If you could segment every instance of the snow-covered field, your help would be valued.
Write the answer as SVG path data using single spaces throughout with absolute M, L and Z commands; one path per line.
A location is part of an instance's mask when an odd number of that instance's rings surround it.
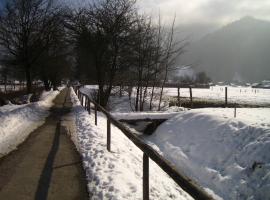
M 240 101 L 244 102 L 259 103 L 270 103 L 270 89 L 265 89 L 246 87 L 233 87 L 227 86 L 227 94 L 228 102 L 232 101 L 235 102 Z M 192 96 L 194 97 L 210 99 L 221 100 L 225 100 L 225 86 L 211 86 L 210 89 L 206 89 L 192 88 Z M 166 90 L 165 88 L 166 94 L 166 95 L 171 96 L 177 96 L 177 88 L 167 88 Z M 181 88 L 180 91 L 180 96 L 183 97 L 190 97 L 190 92 L 188 88 Z
M 178 111 L 178 115 L 174 116 L 158 127 L 154 134 L 150 136 L 141 136 L 144 140 L 189 177 L 193 179 L 203 188 L 216 199 L 268 199 L 270 195 L 270 108 L 238 108 L 234 119 L 234 109 L 226 108 L 210 108 L 191 110 L 173 107 L 167 108 L 167 112 Z M 113 153 L 107 152 L 106 143 L 107 119 L 102 113 L 98 113 L 98 126 L 94 125 L 94 115 L 89 115 L 80 104 L 72 90 L 71 95 L 74 107 L 72 113 L 76 125 L 71 132 L 76 137 L 74 141 L 83 158 L 83 164 L 87 174 L 89 191 L 93 195 L 92 199 L 142 199 L 142 159 L 143 153 L 130 141 L 126 138 L 122 132 L 112 125 L 112 141 L 111 148 Z M 8 105 L 0 108 L 0 147 L 3 140 L 7 146 L 6 140 L 1 139 L 13 134 L 18 130 L 13 125 L 25 127 L 26 122 L 22 120 L 14 120 L 22 113 L 34 120 L 38 115 L 31 107 L 37 110 L 43 108 L 41 119 L 47 114 L 49 103 L 41 103 L 47 105 L 32 104 L 21 106 Z M 150 159 L 150 199 L 191 199 L 191 197 L 187 194 L 153 162 Z M 236 99 L 242 100 L 253 99 L 258 102 L 270 102 L 270 90 L 261 90 L 257 92 L 248 91 L 240 93 L 239 88 L 228 88 L 228 93 Z M 224 91 L 216 86 L 212 89 L 193 89 L 193 96 L 204 97 L 224 97 Z M 189 90 L 181 89 L 181 96 L 189 95 Z M 171 93 L 177 94 L 177 90 L 173 89 Z M 9 146 L 14 146 L 11 138 Z M 122 106 L 120 111 L 124 111 L 124 103 Z M 120 109 L 115 107 L 114 113 Z M 48 99 L 54 97 L 48 94 Z M 87 93 L 87 87 L 83 89 Z

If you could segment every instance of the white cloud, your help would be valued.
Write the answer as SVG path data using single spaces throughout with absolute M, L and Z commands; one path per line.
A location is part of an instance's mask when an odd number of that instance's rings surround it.
M 182 25 L 186 35 L 192 35 L 194 40 L 199 39 L 205 35 L 221 28 L 226 25 L 242 18 L 248 15 L 258 19 L 270 21 L 270 0 L 187 0 L 138 0 L 139 8 L 140 12 L 143 12 L 147 14 L 151 14 L 153 17 L 157 17 L 160 13 L 164 21 L 168 24 L 173 20 L 174 15 L 176 15 L 176 23 Z
M 262 0 L 258 1 L 254 0 L 188 0 L 190 1 L 182 0 L 139 0 L 139 5 L 140 11 L 157 16 L 159 13 L 159 9 L 164 20 L 168 21 L 172 20 L 173 16 L 176 15 L 178 23 L 180 23 L 184 25 L 189 24 L 194 24 L 198 23 L 203 24 L 218 24 L 222 26 L 226 25 L 243 17 L 249 15 L 259 19 L 270 20 L 270 0 Z

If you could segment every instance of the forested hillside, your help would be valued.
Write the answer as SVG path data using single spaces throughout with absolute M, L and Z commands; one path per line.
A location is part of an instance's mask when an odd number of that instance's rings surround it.
M 199 61 L 199 66 L 195 68 L 195 71 L 205 71 L 208 76 L 215 82 L 221 81 L 230 82 L 259 82 L 264 79 L 270 78 L 269 71 L 270 73 L 270 58 L 269 54 L 270 50 L 270 22 L 256 19 L 249 16 L 247 16 L 226 26 L 219 30 L 205 36 L 205 37 L 198 41 L 193 42 L 188 48 L 188 52 L 183 55 L 184 59 L 188 63 Z

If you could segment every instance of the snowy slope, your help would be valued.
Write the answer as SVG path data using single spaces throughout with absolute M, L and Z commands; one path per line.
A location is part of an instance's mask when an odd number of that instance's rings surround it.
M 265 199 L 270 197 L 270 116 L 269 118 L 270 109 L 246 109 L 248 108 L 237 109 L 237 117 L 234 119 L 234 109 L 222 108 L 208 108 L 206 109 L 190 110 L 178 115 L 162 124 L 153 135 L 145 139 L 167 159 L 184 172 L 188 176 L 197 181 L 197 183 L 207 190 L 213 192 L 221 198 L 226 199 Z M 254 162 L 258 163 L 257 166 L 253 166 Z

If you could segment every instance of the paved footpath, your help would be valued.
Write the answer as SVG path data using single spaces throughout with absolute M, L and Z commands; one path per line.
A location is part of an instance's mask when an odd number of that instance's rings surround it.
M 89 199 L 89 195 L 87 191 L 85 172 L 83 169 L 80 156 L 65 129 L 61 124 L 62 118 L 69 113 L 72 106 L 70 98 L 69 88 L 64 88 L 53 102 L 55 104 L 50 108 L 51 115 L 46 118 L 46 122 L 31 133 L 27 139 L 14 151 L 5 156 L 0 159 L 0 200 L 43 200 L 47 199 L 56 200 L 80 200 Z

